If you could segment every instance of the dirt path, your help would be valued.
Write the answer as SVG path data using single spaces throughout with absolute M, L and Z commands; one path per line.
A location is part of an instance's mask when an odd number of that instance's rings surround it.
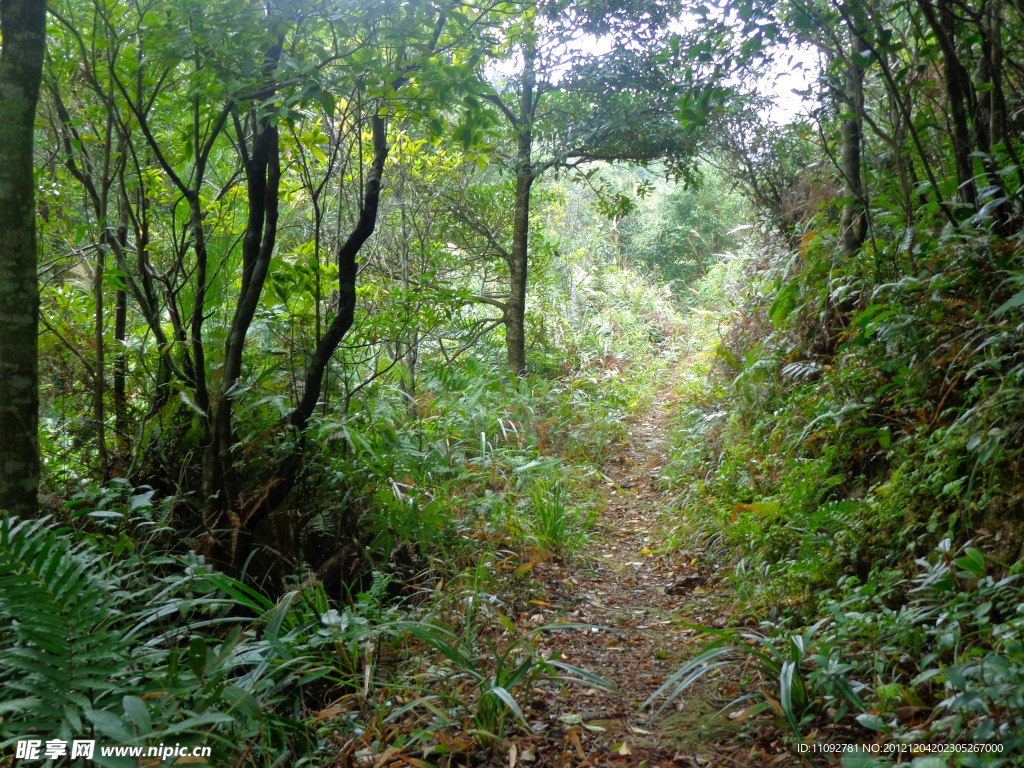
M 605 677 L 619 687 L 619 694 L 597 688 L 538 689 L 529 705 L 534 736 L 521 740 L 517 752 L 537 759 L 533 766 L 657 765 L 702 768 L 737 764 L 735 757 L 715 748 L 715 739 L 730 732 L 728 719 L 724 730 L 702 730 L 703 725 L 736 691 L 718 690 L 712 683 L 696 687 L 681 710 L 672 705 L 657 719 L 639 707 L 675 668 L 698 632 L 682 625 L 683 621 L 723 627 L 727 601 L 720 591 L 717 566 L 706 561 L 702 550 L 683 547 L 663 556 L 659 551 L 665 542 L 663 512 L 669 500 L 658 479 L 667 459 L 666 434 L 675 395 L 669 387 L 646 413 L 629 426 L 629 438 L 602 469 L 607 480 L 600 491 L 605 507 L 595 526 L 595 544 L 588 557 L 573 565 L 541 564 L 532 574 L 545 591 L 531 620 L 544 623 L 560 613 L 562 620 L 590 623 L 609 629 L 550 633 L 545 641 L 550 650 L 561 649 L 565 661 Z

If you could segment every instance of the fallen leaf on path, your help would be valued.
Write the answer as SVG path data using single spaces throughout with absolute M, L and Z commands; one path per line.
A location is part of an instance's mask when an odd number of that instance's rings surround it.
M 779 702 L 766 693 L 762 687 L 760 691 L 774 712 L 781 717 L 785 717 L 785 714 Z
M 895 709 L 894 712 L 900 724 L 905 724 L 913 720 L 921 713 L 925 713 L 930 712 L 930 709 L 924 707 L 912 706 L 904 706 Z
M 569 730 L 567 734 L 577 752 L 578 756 L 582 759 L 586 759 L 586 753 L 583 748 L 579 733 L 577 730 Z
M 333 705 L 321 710 L 315 717 L 313 721 L 318 722 L 334 717 L 347 711 L 347 707 L 340 705 Z
M 754 708 L 759 705 L 756 704 L 743 710 L 738 710 L 730 713 L 728 717 L 731 720 L 735 722 L 743 722 Z
M 530 571 L 534 567 L 536 566 L 539 561 L 538 559 L 534 559 L 529 562 L 521 565 L 516 568 L 512 573 L 517 576 L 524 574 Z
M 398 760 L 405 764 L 413 766 L 415 768 L 437 768 L 432 764 L 423 760 L 409 756 L 402 755 L 398 755 Z

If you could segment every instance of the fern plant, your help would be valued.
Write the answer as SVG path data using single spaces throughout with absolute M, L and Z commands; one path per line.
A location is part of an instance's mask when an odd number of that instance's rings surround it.
M 0 750 L 29 733 L 65 740 L 88 733 L 125 745 L 174 739 L 184 744 L 213 743 L 213 764 L 238 764 L 237 746 L 263 739 L 258 748 L 250 747 L 250 756 L 286 749 L 303 754 L 313 749 L 300 723 L 272 711 L 296 668 L 302 668 L 303 678 L 323 677 L 330 669 L 309 669 L 314 660 L 306 656 L 312 624 L 293 610 L 294 592 L 275 604 L 237 581 L 210 571 L 193 555 L 184 578 L 168 577 L 147 590 L 136 583 L 137 567 L 118 573 L 98 552 L 73 540 L 74 530 L 55 527 L 50 518 L 28 521 L 0 513 L 0 690 L 14 694 L 0 704 Z M 162 617 L 188 610 L 183 623 L 169 631 L 161 630 Z M 208 645 L 205 633 L 233 624 L 222 643 Z M 119 768 L 127 758 L 96 755 L 94 761 L 109 768 Z M 262 628 L 262 639 L 242 638 L 245 624 Z M 183 588 L 202 594 L 202 607 L 194 609 Z M 260 616 L 254 620 L 224 615 L 231 609 Z
M 128 665 L 127 638 L 117 622 L 123 597 L 117 576 L 89 548 L 72 542 L 61 530 L 52 528 L 48 519 L 26 521 L 5 513 L 0 516 L 0 685 L 19 696 L 0 704 L 0 738 L 22 735 L 30 728 L 67 737 L 82 730 L 82 713 L 106 707 L 120 698 L 117 681 Z

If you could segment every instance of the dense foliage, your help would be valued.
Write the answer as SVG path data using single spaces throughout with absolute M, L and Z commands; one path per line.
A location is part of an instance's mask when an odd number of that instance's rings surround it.
M 769 712 L 792 739 L 989 744 L 1002 751 L 950 755 L 964 766 L 1020 761 L 1024 746 L 1022 564 L 1024 228 L 1024 14 L 1018 4 L 984 0 L 735 0 L 686 6 L 659 2 L 320 2 L 60 0 L 49 4 L 32 154 L 12 121 L 2 151 L 19 162 L 0 175 L 2 258 L 5 388 L 0 530 L 0 752 L 28 733 L 101 737 L 120 744 L 210 744 L 215 765 L 353 764 L 413 746 L 424 754 L 486 760 L 502 751 L 535 684 L 612 684 L 539 648 L 544 627 L 522 624 L 537 560 L 586 558 L 606 459 L 668 380 L 680 396 L 671 461 L 660 478 L 671 495 L 666 551 L 702 542 L 730 572 L 738 603 L 708 646 L 682 662 L 646 704 L 663 706 L 708 675 L 736 675 L 755 702 L 739 720 Z M 32 81 L 18 58 L 22 1 L 3 0 L 0 81 L 10 113 L 30 129 Z M 770 88 L 756 73 L 798 50 L 812 73 L 800 116 L 772 121 Z M 35 227 L 15 182 L 26 189 L 30 160 L 35 182 Z M 849 766 L 885 762 L 868 754 L 843 758 Z
M 737 117 L 739 129 L 719 145 L 719 161 L 748 190 L 763 212 L 766 239 L 724 264 L 701 286 L 699 304 L 712 312 L 692 316 L 694 344 L 709 353 L 691 372 L 673 474 L 686 515 L 680 537 L 700 530 L 726 552 L 741 552 L 735 570 L 736 588 L 775 642 L 768 657 L 794 734 L 813 727 L 840 734 L 852 715 L 883 742 L 958 741 L 1000 744 L 1003 754 L 958 756 L 963 765 L 1006 761 L 1021 748 L 1021 537 L 1020 246 L 1019 30 L 1022 21 L 1015 6 L 921 2 L 909 3 L 792 3 L 738 9 L 751 50 L 760 47 L 760 36 L 813 46 L 821 65 L 817 82 L 806 94 L 807 118 L 773 128 L 748 113 Z M 729 657 L 732 635 L 708 651 L 707 661 Z M 836 688 L 837 674 L 857 688 Z M 806 621 L 816 632 L 794 631 Z

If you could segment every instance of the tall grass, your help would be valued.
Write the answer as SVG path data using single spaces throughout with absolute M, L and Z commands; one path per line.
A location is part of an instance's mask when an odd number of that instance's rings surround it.
M 570 557 L 580 550 L 587 542 L 587 534 L 592 522 L 589 515 L 582 512 L 579 507 L 569 503 L 569 495 L 564 482 L 555 472 L 537 479 L 530 488 L 528 493 L 529 513 L 525 520 L 526 537 L 540 549 L 562 557 Z

